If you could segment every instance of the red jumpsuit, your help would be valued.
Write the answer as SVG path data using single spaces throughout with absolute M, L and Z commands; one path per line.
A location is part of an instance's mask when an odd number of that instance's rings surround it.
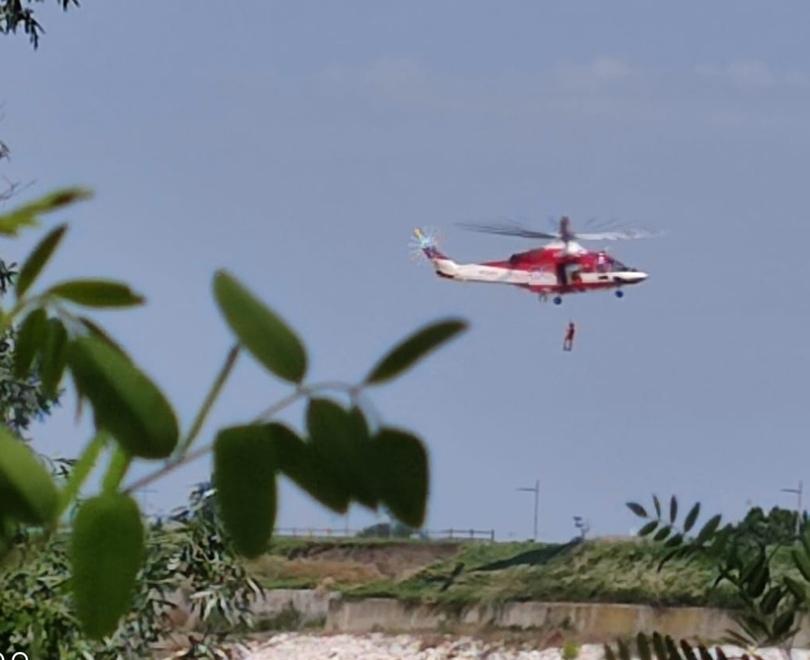
M 565 335 L 563 346 L 563 351 L 571 351 L 573 347 L 573 343 L 575 334 L 575 325 L 572 321 L 568 325 Z

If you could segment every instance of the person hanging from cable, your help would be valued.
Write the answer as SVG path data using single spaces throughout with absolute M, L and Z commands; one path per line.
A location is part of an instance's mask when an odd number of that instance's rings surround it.
M 573 344 L 576 330 L 575 325 L 572 320 L 568 325 L 565 334 L 563 346 L 563 351 L 571 351 L 573 347 Z

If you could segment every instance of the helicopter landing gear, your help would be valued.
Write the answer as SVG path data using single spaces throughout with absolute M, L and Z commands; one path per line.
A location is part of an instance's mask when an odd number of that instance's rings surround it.
M 614 294 L 617 298 L 621 298 L 624 296 L 624 292 L 620 289 L 617 289 Z
M 556 305 L 560 305 L 562 302 L 562 297 L 560 296 L 555 296 L 553 299 L 553 303 Z

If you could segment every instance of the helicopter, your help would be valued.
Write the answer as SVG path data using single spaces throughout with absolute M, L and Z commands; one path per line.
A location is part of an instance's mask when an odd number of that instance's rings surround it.
M 437 275 L 443 278 L 460 281 L 507 284 L 523 288 L 539 295 L 540 301 L 546 301 L 550 295 L 555 305 L 560 305 L 567 294 L 612 290 L 617 298 L 623 298 L 625 286 L 641 283 L 648 278 L 648 274 L 624 264 L 603 250 L 590 250 L 583 248 L 579 241 L 600 241 L 645 238 L 654 234 L 641 230 L 613 230 L 588 233 L 574 233 L 568 216 L 563 216 L 559 221 L 558 230 L 549 232 L 533 230 L 517 223 L 491 224 L 460 223 L 461 227 L 474 231 L 492 234 L 550 241 L 541 247 L 513 254 L 508 259 L 479 263 L 459 264 L 440 251 L 434 233 L 418 228 L 414 230 L 415 246 L 432 264 Z

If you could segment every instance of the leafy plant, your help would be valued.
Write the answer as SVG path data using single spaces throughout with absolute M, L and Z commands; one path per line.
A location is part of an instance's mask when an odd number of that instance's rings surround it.
M 33 420 L 40 419 L 49 414 L 57 398 L 55 392 L 46 393 L 42 385 L 38 364 L 34 364 L 25 377 L 19 377 L 16 367 L 17 362 L 16 351 L 18 344 L 17 333 L 10 327 L 0 338 L 0 422 L 16 435 L 22 438 Z M 16 263 L 8 264 L 0 259 L 0 297 L 6 295 L 9 289 L 13 287 L 19 275 Z
M 630 660 L 635 657 L 642 660 L 697 660 L 729 660 L 721 647 L 717 646 L 713 648 L 702 643 L 694 645 L 685 640 L 676 641 L 670 636 L 664 636 L 656 632 L 651 635 L 640 633 L 632 640 L 626 641 L 622 640 L 613 645 L 606 644 L 604 648 L 605 654 L 605 660 Z M 762 660 L 761 656 L 744 654 L 738 660 Z
M 40 35 L 44 31 L 41 25 L 35 17 L 31 0 L 27 0 L 24 5 L 23 0 L 0 0 L 0 33 L 6 34 L 15 33 L 19 30 L 28 35 L 30 41 L 34 48 L 38 48 Z M 66 11 L 71 5 L 78 6 L 78 0 L 58 0 L 58 4 Z M 38 3 L 44 0 L 32 0 Z
M 673 558 L 691 559 L 699 555 L 710 559 L 716 567 L 715 586 L 723 582 L 730 584 L 735 590 L 741 607 L 731 613 L 740 630 L 727 630 L 728 641 L 745 647 L 785 644 L 795 635 L 799 609 L 807 603 L 806 596 L 801 596 L 800 586 L 788 576 L 776 575 L 773 569 L 774 558 L 783 544 L 776 539 L 771 540 L 752 534 L 747 526 L 721 525 L 721 515 L 712 516 L 700 528 L 696 527 L 701 508 L 699 503 L 694 504 L 683 519 L 679 520 L 679 506 L 676 497 L 672 496 L 666 511 L 656 495 L 652 499 L 653 508 L 649 511 L 639 503 L 631 502 L 626 505 L 637 516 L 647 521 L 639 532 L 640 536 L 650 538 L 670 549 L 661 561 L 658 569 Z M 810 549 L 810 539 L 805 545 L 793 551 L 798 565 Z M 808 559 L 806 579 L 810 579 L 810 559 Z
M 580 653 L 580 646 L 575 642 L 570 640 L 565 642 L 561 650 L 561 655 L 564 660 L 576 660 Z
M 465 329 L 465 323 L 454 318 L 434 323 L 412 334 L 382 357 L 360 382 L 306 383 L 308 358 L 305 346 L 296 333 L 230 273 L 221 270 L 213 277 L 213 295 L 236 339 L 193 420 L 184 433 L 167 397 L 105 330 L 84 315 L 87 308 L 123 308 L 141 305 L 145 299 L 124 283 L 100 279 L 73 279 L 37 290 L 38 278 L 67 233 L 63 224 L 46 235 L 22 265 L 15 287 L 15 305 L 0 310 L 0 335 L 19 324 L 14 370 L 23 379 L 39 363 L 46 392 L 57 392 L 66 373 L 72 379 L 80 406 L 91 406 L 96 429 L 64 484 L 58 485 L 22 444 L 13 449 L 0 433 L 0 519 L 7 538 L 21 528 L 33 526 L 46 544 L 64 513 L 71 510 L 82 487 L 103 452 L 111 456 L 98 494 L 77 504 L 70 547 L 71 585 L 77 615 L 87 633 L 95 639 L 111 635 L 131 605 L 148 540 L 132 493 L 207 453 L 213 453 L 217 513 L 238 552 L 250 558 L 264 552 L 272 535 L 276 509 L 276 479 L 283 473 L 329 509 L 343 514 L 352 501 L 372 509 L 383 505 L 406 526 L 421 527 L 425 515 L 429 481 L 427 452 L 422 440 L 405 430 L 368 423 L 366 391 L 401 375 L 427 354 Z M 247 352 L 272 375 L 293 385 L 292 391 L 244 424 L 219 430 L 211 443 L 195 446 L 209 414 L 242 352 Z M 12 236 L 39 224 L 41 216 L 88 197 L 85 190 L 66 188 L 0 216 L 0 235 Z M 307 400 L 305 435 L 273 420 L 280 412 L 299 400 Z M 133 459 L 161 462 L 142 477 L 124 486 Z M 327 391 L 341 398 L 323 398 Z
M 767 544 L 779 543 L 783 545 L 791 544 L 798 540 L 801 533 L 805 530 L 807 523 L 807 516 L 806 512 L 801 515 L 796 511 L 789 510 L 779 507 L 774 507 L 766 513 L 759 507 L 751 508 L 744 518 L 733 527 L 740 531 L 741 537 L 748 537 Z
M 219 635 L 232 631 L 242 631 L 252 629 L 255 623 L 251 608 L 254 600 L 263 593 L 263 588 L 249 574 L 242 563 L 238 561 L 228 541 L 216 512 L 215 491 L 210 483 L 200 483 L 191 492 L 189 505 L 178 510 L 170 517 L 169 526 L 178 525 L 182 533 L 174 535 L 178 540 L 172 546 L 172 555 L 166 565 L 172 576 L 182 576 L 180 584 L 200 622 L 197 627 L 207 635 Z
M 70 541 L 66 533 L 55 534 L 43 544 L 31 535 L 18 537 L 0 575 L 0 648 L 26 650 L 31 657 L 110 660 L 135 657 L 152 657 L 154 645 L 172 631 L 171 613 L 176 609 L 178 596 L 186 598 L 198 619 L 196 639 L 188 657 L 217 657 L 215 650 L 227 631 L 240 632 L 254 628 L 252 605 L 262 589 L 247 573 L 221 533 L 221 527 L 214 513 L 213 492 L 209 484 L 201 484 L 192 491 L 188 505 L 177 510 L 168 518 L 144 526 L 145 561 L 139 571 L 132 606 L 113 634 L 100 641 L 93 640 L 83 633 L 73 607 L 68 587 L 70 578 Z M 92 622 L 103 622 L 104 613 L 94 611 Z

